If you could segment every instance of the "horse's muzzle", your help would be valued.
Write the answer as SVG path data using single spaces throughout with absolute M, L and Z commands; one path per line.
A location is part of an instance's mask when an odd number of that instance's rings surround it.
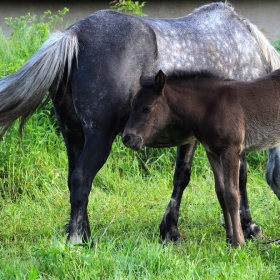
M 124 145 L 134 150 L 140 150 L 142 147 L 143 146 L 142 143 L 143 142 L 141 137 L 136 135 L 131 134 L 127 134 L 123 136 L 122 141 Z

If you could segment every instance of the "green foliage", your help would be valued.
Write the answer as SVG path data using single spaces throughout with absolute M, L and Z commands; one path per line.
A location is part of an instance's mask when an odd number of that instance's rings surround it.
M 12 28 L 11 36 L 5 36 L 0 31 L 0 78 L 15 72 L 38 50 L 49 35 L 51 31 L 55 28 L 56 24 L 63 22 L 63 17 L 69 10 L 66 8 L 59 10 L 57 14 L 52 14 L 51 11 L 46 11 L 42 16 L 32 15 L 29 12 L 27 15 L 13 18 L 5 18 L 5 23 Z M 51 102 L 49 102 L 45 108 L 48 112 L 53 124 L 57 127 L 57 123 Z
M 116 0 L 111 2 L 110 3 L 110 8 L 117 11 L 131 14 L 135 14 L 141 16 L 148 16 L 142 12 L 143 7 L 145 6 L 146 2 L 142 2 L 141 5 L 139 1 L 133 1 L 127 0 L 129 1 L 121 0 Z
M 8 26 L 12 28 L 12 36 L 18 36 L 21 32 L 25 31 L 27 27 L 31 27 L 32 32 L 35 32 L 34 36 L 42 36 L 45 40 L 48 35 L 50 30 L 54 29 L 57 23 L 62 23 L 63 21 L 63 16 L 70 10 L 67 8 L 62 9 L 64 10 L 58 10 L 58 14 L 53 16 L 51 10 L 45 11 L 43 15 L 38 17 L 38 16 L 34 14 L 32 16 L 29 12 L 27 15 L 13 18 L 11 17 L 7 18 L 9 17 L 4 18 L 4 22 Z
M 203 149 L 199 146 L 194 159 L 192 179 L 183 197 L 180 214 L 179 227 L 184 238 L 183 242 L 175 246 L 168 244 L 164 246 L 159 242 L 158 226 L 171 194 L 175 149 L 148 149 L 140 154 L 124 147 L 119 137 L 114 143 L 112 152 L 107 162 L 94 181 L 88 207 L 92 230 L 96 245 L 94 249 L 66 246 L 63 226 L 69 214 L 69 195 L 67 187 L 67 159 L 63 141 L 50 126 L 48 117 L 31 117 L 27 125 L 22 144 L 18 148 L 16 128 L 9 133 L 1 143 L 1 166 L 5 166 L 5 180 L 0 197 L 0 279 L 7 279 L 277 279 L 279 272 L 279 248 L 274 245 L 267 246 L 258 241 L 248 242 L 243 249 L 232 250 L 225 247 L 225 232 L 219 223 L 220 208 L 215 194 L 213 176 Z M 248 188 L 251 207 L 254 218 L 261 226 L 267 236 L 273 239 L 279 237 L 279 218 L 280 206 L 276 197 L 267 187 L 263 174 L 251 170 L 249 175 Z M 21 192 L 15 193 L 20 186 Z M 9 146 L 8 156 L 5 153 Z M 140 165 L 145 164 L 146 168 Z
M 27 15 L 13 18 L 12 17 L 4 19 L 5 24 L 12 28 L 11 36 L 6 36 L 0 31 L 0 58 L 1 56 L 0 65 L 0 78 L 16 71 L 29 59 L 32 54 L 36 52 L 49 35 L 50 31 L 54 29 L 57 23 L 63 23 L 63 17 L 69 10 L 65 7 L 63 10 L 59 10 L 57 15 L 53 15 L 50 11 L 46 11 L 42 16 L 32 15 L 29 12 Z
M 274 41 L 272 41 L 272 45 L 280 52 L 280 37 L 278 37 L 278 39 Z

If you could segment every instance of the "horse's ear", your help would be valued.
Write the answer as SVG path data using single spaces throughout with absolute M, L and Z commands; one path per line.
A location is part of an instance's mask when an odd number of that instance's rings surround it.
M 159 71 L 155 77 L 155 82 L 156 88 L 157 86 L 160 90 L 164 87 L 165 83 L 166 77 L 162 70 L 159 70 Z

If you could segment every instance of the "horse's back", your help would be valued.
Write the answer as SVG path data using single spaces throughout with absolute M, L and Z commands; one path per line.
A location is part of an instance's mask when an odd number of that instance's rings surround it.
M 197 9 L 192 13 L 184 17 L 175 19 L 143 19 L 152 27 L 156 34 L 159 54 L 159 68 L 168 73 L 178 70 L 199 71 L 206 69 L 227 77 L 243 80 L 250 80 L 270 72 L 270 65 L 266 60 L 256 40 L 250 30 L 249 22 L 239 17 L 235 12 L 233 8 L 223 3 L 213 3 L 201 7 Z
M 149 71 L 149 66 L 154 61 L 156 53 L 156 39 L 152 29 L 144 22 L 137 17 L 124 14 L 109 10 L 101 10 L 78 22 L 70 28 L 76 28 L 78 31 L 79 42 L 81 46 L 79 54 L 79 64 L 84 66 L 93 71 L 105 71 L 107 79 L 109 74 L 119 75 L 123 74 L 125 78 L 128 73 L 145 71 Z M 126 78 L 126 82 L 128 83 L 130 79 Z

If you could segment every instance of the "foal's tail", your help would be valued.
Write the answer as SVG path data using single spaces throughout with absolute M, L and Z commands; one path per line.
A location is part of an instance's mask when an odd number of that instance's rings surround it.
M 276 49 L 271 45 L 267 39 L 263 34 L 255 25 L 244 19 L 243 21 L 251 32 L 261 49 L 267 61 L 270 63 L 271 67 L 271 71 L 273 71 L 280 68 L 280 55 Z
M 0 79 L 0 138 L 4 134 L 7 129 L 12 125 L 17 118 L 20 118 L 20 130 L 21 130 L 26 120 L 42 102 L 47 91 L 51 88 L 52 92 L 56 92 L 63 77 L 66 75 L 68 81 L 69 75 L 70 77 L 72 62 L 75 57 L 77 60 L 78 50 L 78 38 L 74 29 L 61 32 L 57 32 L 52 35 L 30 59 L 26 64 L 15 73 L 4 78 Z

